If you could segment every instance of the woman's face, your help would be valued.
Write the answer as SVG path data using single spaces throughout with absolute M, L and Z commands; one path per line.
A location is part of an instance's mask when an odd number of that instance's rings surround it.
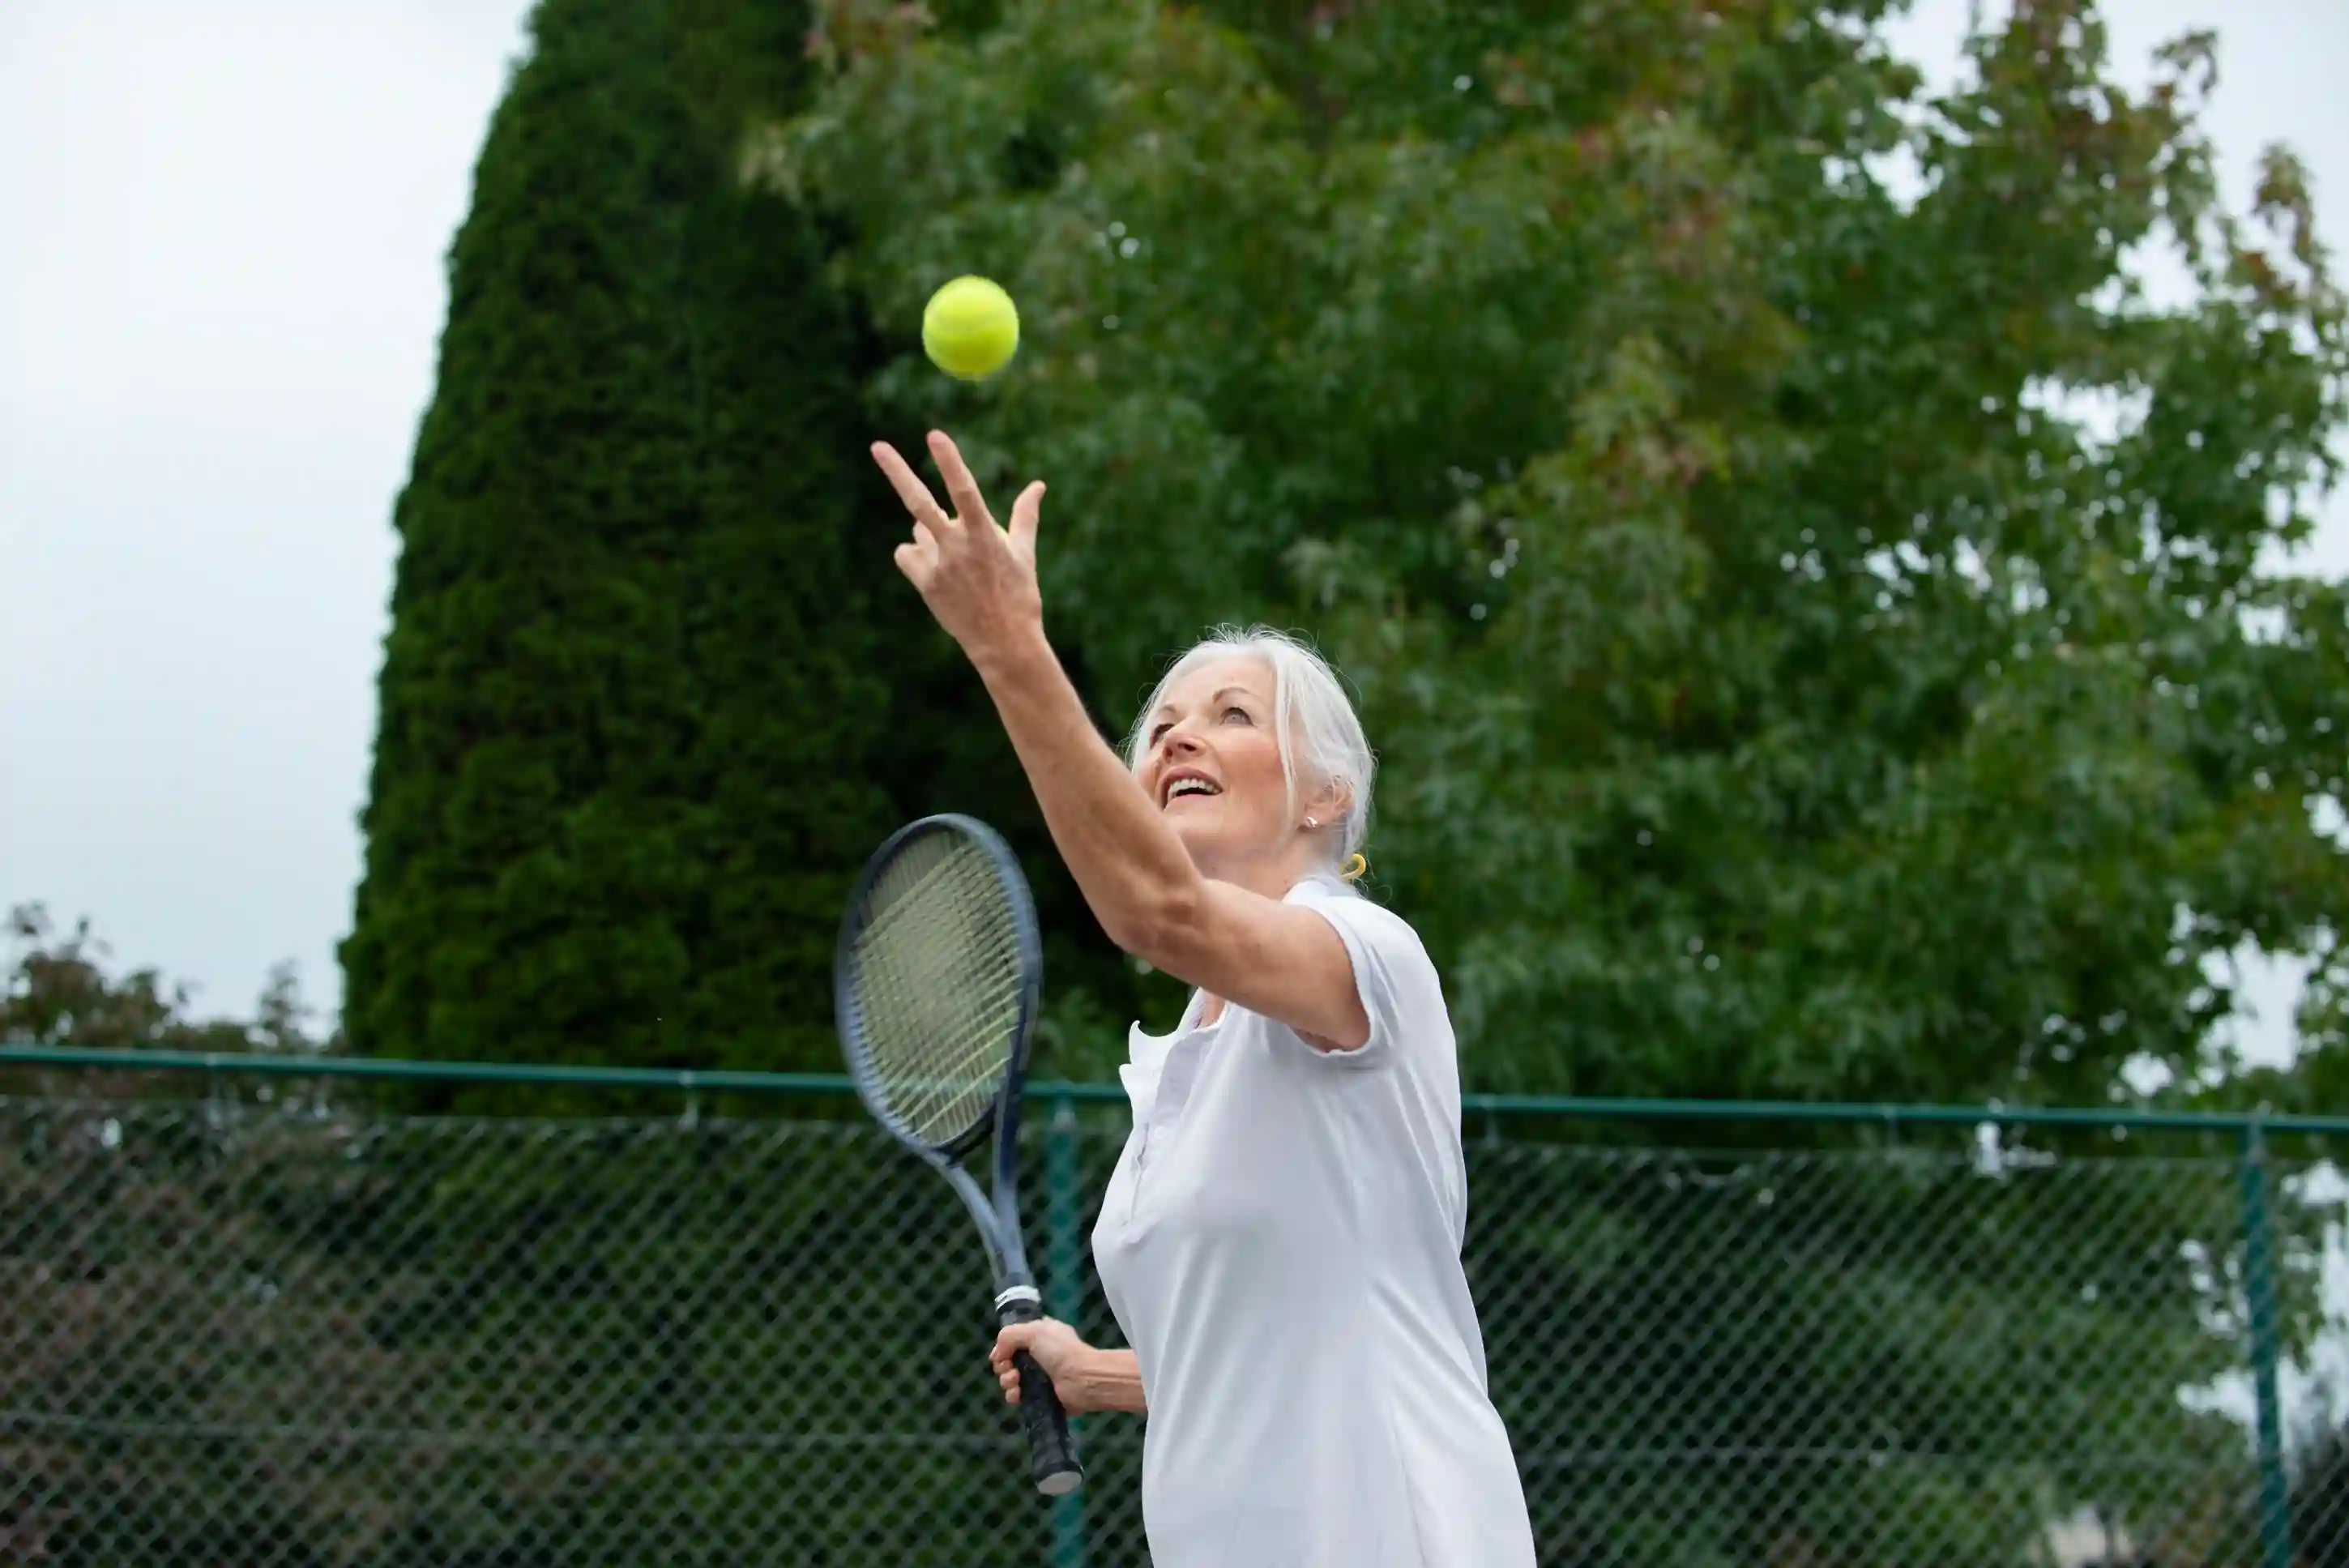
M 1279 738 L 1274 729 L 1274 676 L 1268 665 L 1245 658 L 1205 662 L 1178 680 L 1146 722 L 1148 742 L 1136 777 L 1206 876 L 1245 884 L 1296 846 L 1296 828 L 1283 770 Z

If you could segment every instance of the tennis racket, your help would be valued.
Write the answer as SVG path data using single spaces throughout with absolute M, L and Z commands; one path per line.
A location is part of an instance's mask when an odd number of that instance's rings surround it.
M 841 935 L 835 967 L 835 1013 L 846 1059 L 863 1100 L 879 1123 L 945 1177 L 978 1223 L 994 1272 L 996 1312 L 1002 1325 L 1038 1319 L 1042 1306 L 1022 1243 L 1017 1197 L 1017 1131 L 1041 973 L 1040 940 L 1028 887 L 1008 846 L 984 823 L 950 814 L 924 818 L 901 828 L 876 851 L 855 887 Z M 1055 1497 L 1073 1491 L 1083 1480 L 1065 1416 L 1049 1376 L 1025 1350 L 1015 1353 L 1023 1416 L 1038 1490 Z M 984 1194 L 962 1161 L 993 1135 L 995 1148 L 992 1195 Z

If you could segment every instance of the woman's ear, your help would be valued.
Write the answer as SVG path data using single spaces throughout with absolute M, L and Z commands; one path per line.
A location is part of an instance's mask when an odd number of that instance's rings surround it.
M 1352 808 L 1352 791 L 1340 781 L 1330 781 L 1314 794 L 1306 813 L 1321 826 L 1327 827 L 1342 821 Z

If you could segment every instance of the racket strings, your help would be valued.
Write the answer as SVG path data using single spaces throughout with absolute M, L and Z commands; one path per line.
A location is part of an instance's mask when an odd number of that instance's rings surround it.
M 991 1112 L 1017 1040 L 1023 986 L 1014 911 L 991 860 L 978 846 L 957 836 L 940 834 L 908 843 L 875 880 L 852 945 L 854 981 L 868 1062 L 868 1088 L 882 1108 L 921 1141 L 940 1147 L 957 1141 Z

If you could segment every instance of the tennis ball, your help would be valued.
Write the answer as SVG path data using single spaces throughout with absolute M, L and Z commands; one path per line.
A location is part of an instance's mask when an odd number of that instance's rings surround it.
M 923 341 L 926 355 L 942 369 L 963 379 L 977 380 L 994 374 L 1011 359 L 1018 346 L 1019 320 L 1012 299 L 999 286 L 983 277 L 963 275 L 945 285 L 933 295 L 924 309 Z

